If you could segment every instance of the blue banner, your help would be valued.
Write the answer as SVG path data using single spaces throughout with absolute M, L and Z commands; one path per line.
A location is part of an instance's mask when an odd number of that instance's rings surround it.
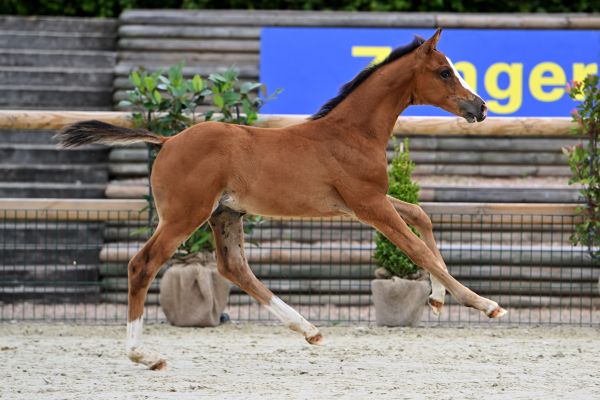
M 600 57 L 600 33 L 595 31 L 500 30 L 445 29 L 437 48 L 450 58 L 468 83 L 488 104 L 490 115 L 501 116 L 568 116 L 575 104 L 564 91 L 565 84 L 573 80 L 581 80 L 589 73 L 597 74 Z M 283 87 L 283 92 L 262 110 L 266 113 L 299 114 L 313 114 L 329 99 L 336 95 L 341 85 L 350 80 L 371 62 L 383 59 L 392 49 L 410 42 L 415 34 L 428 38 L 436 31 L 419 29 L 321 28 L 273 28 L 262 28 L 261 37 L 260 78 L 271 91 Z M 428 106 L 412 106 L 403 115 L 449 115 L 447 112 Z

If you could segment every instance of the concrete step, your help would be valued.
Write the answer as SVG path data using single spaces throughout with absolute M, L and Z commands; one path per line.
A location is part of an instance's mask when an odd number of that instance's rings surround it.
M 0 85 L 0 92 L 3 94 L 0 98 L 0 108 L 9 109 L 23 108 L 44 109 L 94 110 L 99 110 L 112 109 L 112 87 L 103 88 L 91 87 L 74 87 L 68 86 L 64 87 L 48 86 L 22 85 Z
M 482 244 L 469 242 L 465 243 L 455 242 L 451 243 L 442 243 L 438 246 L 447 266 L 485 265 L 548 266 L 574 267 L 595 266 L 591 256 L 584 248 L 570 245 L 541 244 L 532 246 L 527 244 Z M 366 242 L 330 242 L 324 247 L 322 242 L 310 243 L 295 243 L 285 242 L 263 243 L 258 247 L 248 242 L 245 246 L 245 252 L 250 265 L 300 264 L 319 263 L 332 265 L 367 264 L 373 261 L 372 255 L 376 245 L 371 241 Z M 100 254 L 100 260 L 104 263 L 126 263 L 142 248 L 143 242 L 136 243 L 132 241 L 117 243 L 106 243 Z
M 465 152 L 466 153 L 470 151 L 493 151 L 504 152 L 508 155 L 521 153 L 530 154 L 540 152 L 552 152 L 561 154 L 561 148 L 565 146 L 577 144 L 580 140 L 575 137 L 561 137 L 555 138 L 543 137 L 487 137 L 441 136 L 411 136 L 409 139 L 409 145 L 411 152 L 416 151 L 432 151 L 436 150 Z M 390 141 L 388 147 L 390 151 L 394 149 L 394 143 Z M 402 140 L 402 136 L 398 135 L 398 140 Z
M 114 68 L 116 62 L 117 56 L 116 52 L 110 51 L 66 50 L 48 50 L 38 49 L 34 50 L 26 49 L 0 49 L 0 65 L 5 66 L 20 66 L 24 67 L 47 66 L 73 68 Z
M 36 244 L 16 243 L 9 247 L 0 248 L 0 258 L 4 265 L 42 265 L 61 264 L 68 265 L 91 264 L 97 264 L 99 260 L 99 254 L 102 246 L 100 242 L 92 244 L 84 244 L 80 243 L 66 244 L 56 244 L 47 246 L 43 246 Z
M 56 134 L 56 131 L 32 130 L 10 129 L 0 129 L 0 144 L 28 144 L 51 145 L 55 145 L 56 141 L 52 139 L 52 136 Z
M 561 153 L 560 148 L 552 152 L 542 152 L 522 153 L 518 152 L 510 153 L 498 151 L 491 149 L 487 151 L 467 151 L 463 150 L 455 151 L 445 151 L 441 150 L 433 151 L 426 151 L 410 150 L 410 158 L 417 164 L 456 164 L 480 166 L 481 165 L 543 165 L 567 165 L 567 158 Z M 388 152 L 388 158 L 391 159 L 395 157 L 395 152 Z
M 476 202 L 509 203 L 519 202 L 528 203 L 580 203 L 578 188 L 560 187 L 562 188 L 539 186 L 541 187 L 487 187 L 483 185 L 479 186 L 440 186 L 428 184 L 429 185 L 421 185 L 419 200 L 423 202 L 427 201 L 446 202 Z M 139 199 L 148 194 L 148 184 L 146 178 L 113 180 L 108 183 L 106 193 L 108 198 Z
M 510 153 L 499 151 L 461 150 L 454 151 L 432 150 L 419 150 L 411 149 L 410 153 L 410 157 L 418 166 L 422 164 L 441 164 L 478 166 L 491 164 L 503 166 L 508 165 L 513 166 L 520 165 L 524 166 L 535 165 L 567 165 L 566 157 L 557 149 L 554 151 L 531 153 Z M 111 155 L 111 160 L 132 162 L 133 161 L 143 161 L 147 160 L 148 156 L 144 149 L 116 148 Z M 389 160 L 393 159 L 396 155 L 394 151 L 389 150 L 387 154 Z M 494 144 L 490 143 L 490 149 Z
M 585 297 L 578 295 L 572 297 L 564 296 L 508 296 L 501 298 L 501 306 L 513 308 L 525 308 L 527 313 L 531 314 L 531 309 L 553 307 L 579 308 L 584 307 L 600 308 L 600 298 L 596 295 Z M 324 293 L 302 294 L 288 294 L 282 293 L 277 296 L 286 303 L 296 306 L 304 305 L 309 306 L 332 305 L 345 307 L 350 306 L 366 306 L 372 304 L 372 296 L 368 294 L 328 294 Z M 103 292 L 101 296 L 102 302 L 110 303 L 127 304 L 127 292 Z M 228 299 L 228 307 L 243 305 L 256 304 L 256 300 L 245 294 L 231 294 Z M 146 306 L 159 305 L 159 293 L 148 293 L 146 300 Z M 455 305 L 456 301 L 449 295 L 446 299 L 446 305 Z
M 491 295 L 507 294 L 522 295 L 560 296 L 593 296 L 597 294 L 597 282 L 555 282 L 523 280 L 519 281 L 490 281 L 474 278 L 476 279 L 463 279 L 462 282 L 477 293 Z M 333 280 L 325 279 L 302 279 L 298 280 L 282 279 L 262 279 L 263 283 L 270 289 L 277 294 L 283 293 L 288 294 L 309 294 L 313 293 L 330 294 L 370 294 L 372 278 L 367 279 L 337 279 Z M 127 291 L 128 278 L 107 278 L 101 280 L 101 286 L 104 292 L 120 292 Z M 159 290 L 160 280 L 154 280 L 150 285 L 149 292 L 156 294 Z M 243 290 L 232 284 L 231 289 L 231 294 L 242 294 Z
M 63 32 L 33 31 L 0 30 L 0 48 L 17 49 L 50 49 L 73 50 L 101 50 L 114 51 L 116 43 L 116 37 L 113 35 L 107 35 L 103 33 Z
M 40 303 L 54 304 L 59 303 L 76 303 L 93 302 L 95 303 L 100 301 L 100 285 L 95 283 L 92 284 L 82 285 L 80 281 L 71 285 L 54 285 L 50 284 L 44 285 L 0 285 L 0 302 L 7 303 L 12 303 L 21 302 L 25 300 Z
M 0 287 L 6 285 L 24 284 L 32 282 L 56 283 L 65 282 L 79 282 L 83 283 L 94 282 L 98 280 L 99 274 L 98 266 L 94 265 L 3 265 L 0 269 Z
M 523 265 L 519 266 L 475 265 L 456 265 L 449 267 L 450 272 L 454 278 L 460 280 L 467 279 L 487 281 L 516 281 L 530 279 L 540 281 L 563 282 L 591 282 L 596 281 L 598 276 L 597 271 L 593 266 L 563 268 L 559 266 L 552 267 Z M 260 279 L 277 279 L 286 280 L 305 279 L 374 279 L 375 264 L 346 264 L 334 265 L 314 263 L 307 264 L 295 263 L 287 264 L 254 264 L 250 266 L 254 274 Z M 111 278 L 126 278 L 128 274 L 128 263 L 114 264 L 101 264 L 99 268 L 99 274 L 102 279 Z M 162 267 L 157 274 L 157 278 L 162 277 L 168 268 Z
M 169 66 L 173 64 L 173 60 L 162 63 L 142 62 L 137 61 L 131 62 L 119 62 L 115 67 L 115 73 L 119 78 L 115 83 L 115 88 L 124 89 L 130 89 L 132 85 L 128 78 L 131 71 L 142 67 L 149 71 L 167 70 Z M 183 76 L 187 78 L 191 78 L 196 74 L 203 76 L 209 75 L 210 73 L 223 72 L 231 68 L 231 64 L 227 63 L 210 63 L 212 64 L 190 65 L 183 68 Z M 239 77 L 242 83 L 249 80 L 255 80 L 259 75 L 258 65 L 252 64 L 245 64 L 235 63 L 235 68 L 239 73 Z
M 117 19 L 103 18 L 61 17 L 27 16 L 29 17 L 2 15 L 0 18 L 0 29 L 4 30 L 27 31 L 63 32 L 70 32 L 77 33 L 81 32 L 92 33 L 101 33 L 107 35 L 115 35 L 117 32 L 118 23 Z
M 61 164 L 57 165 L 37 164 L 12 164 L 0 163 L 0 175 L 2 180 L 6 182 L 44 182 L 71 183 L 75 184 L 84 183 L 101 183 L 106 184 L 108 180 L 108 169 L 106 164 L 97 163 L 91 164 Z
M 49 85 L 64 86 L 77 86 L 107 88 L 112 87 L 113 75 L 112 68 L 78 68 L 54 67 L 10 67 L 0 66 L 0 85 L 26 85 L 31 86 L 36 85 L 51 86 Z
M 427 186 L 422 186 L 420 196 L 420 201 L 451 202 L 484 202 L 507 203 L 577 203 L 581 202 L 578 189 L 574 188 L 558 188 L 538 187 L 534 188 L 524 187 L 484 187 L 480 186 L 476 187 L 440 186 L 433 187 Z
M 0 182 L 0 198 L 104 198 L 106 184 L 90 183 L 79 184 L 65 183 L 38 183 L 6 182 Z
M 103 146 L 89 146 L 72 149 L 61 149 L 56 147 L 56 145 L 18 144 L 0 144 L 0 161 L 4 164 L 19 164 L 23 165 L 34 164 L 61 164 L 102 163 L 107 162 L 109 149 Z
M 43 248 L 51 248 L 56 245 L 64 245 L 80 243 L 85 244 L 94 244 L 103 243 L 104 223 L 98 222 L 77 223 L 72 221 L 66 222 L 54 222 L 39 220 L 37 221 L 20 222 L 10 221 L 0 222 L 0 245 L 4 248 L 9 248 L 19 246 L 24 243 L 32 244 L 36 243 Z
M 415 177 L 421 176 L 422 177 L 444 175 L 486 177 L 490 178 L 533 177 L 563 177 L 565 183 L 571 174 L 568 165 L 513 165 L 459 164 L 427 164 L 417 163 L 414 173 Z

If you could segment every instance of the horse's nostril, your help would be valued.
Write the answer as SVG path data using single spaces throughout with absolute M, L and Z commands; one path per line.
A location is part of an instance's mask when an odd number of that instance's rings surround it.
M 485 103 L 483 105 L 482 103 L 481 109 L 481 113 L 484 114 L 486 113 L 487 109 L 487 107 Z

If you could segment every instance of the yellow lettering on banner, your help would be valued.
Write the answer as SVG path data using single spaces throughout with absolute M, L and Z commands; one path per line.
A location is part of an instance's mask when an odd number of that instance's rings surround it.
M 499 114 L 509 114 L 517 111 L 522 105 L 522 88 L 523 63 L 496 63 L 491 65 L 485 74 L 484 80 L 484 84 L 487 92 L 492 98 L 502 100 L 507 100 L 506 104 L 502 105 L 499 101 L 493 100 L 486 101 L 490 111 Z M 498 85 L 498 78 L 503 73 L 507 74 L 509 78 L 509 83 L 507 89 L 501 89 Z
M 565 93 L 564 89 L 567 82 L 565 73 L 561 66 L 552 62 L 543 62 L 536 65 L 532 70 L 529 77 L 529 88 L 532 95 L 537 100 L 545 102 L 551 102 L 559 100 Z M 544 90 L 544 88 L 550 86 L 556 86 L 548 90 Z
M 583 81 L 586 76 L 591 74 L 598 75 L 598 64 L 596 63 L 587 64 L 581 63 L 573 63 L 573 81 Z M 576 100 L 583 100 L 584 95 L 580 95 L 576 96 Z
M 380 46 L 352 46 L 352 57 L 373 57 L 371 64 L 376 64 L 384 60 L 392 52 L 392 47 Z
M 475 91 L 477 91 L 477 72 L 475 67 L 471 62 L 462 61 L 454 64 L 455 69 L 461 73 L 465 82 Z

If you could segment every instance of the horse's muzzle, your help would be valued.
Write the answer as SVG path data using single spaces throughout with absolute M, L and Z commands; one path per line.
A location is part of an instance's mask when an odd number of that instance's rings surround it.
M 480 122 L 484 120 L 487 116 L 487 106 L 481 98 L 477 97 L 473 100 L 469 101 L 461 101 L 459 105 L 462 115 L 469 123 Z

